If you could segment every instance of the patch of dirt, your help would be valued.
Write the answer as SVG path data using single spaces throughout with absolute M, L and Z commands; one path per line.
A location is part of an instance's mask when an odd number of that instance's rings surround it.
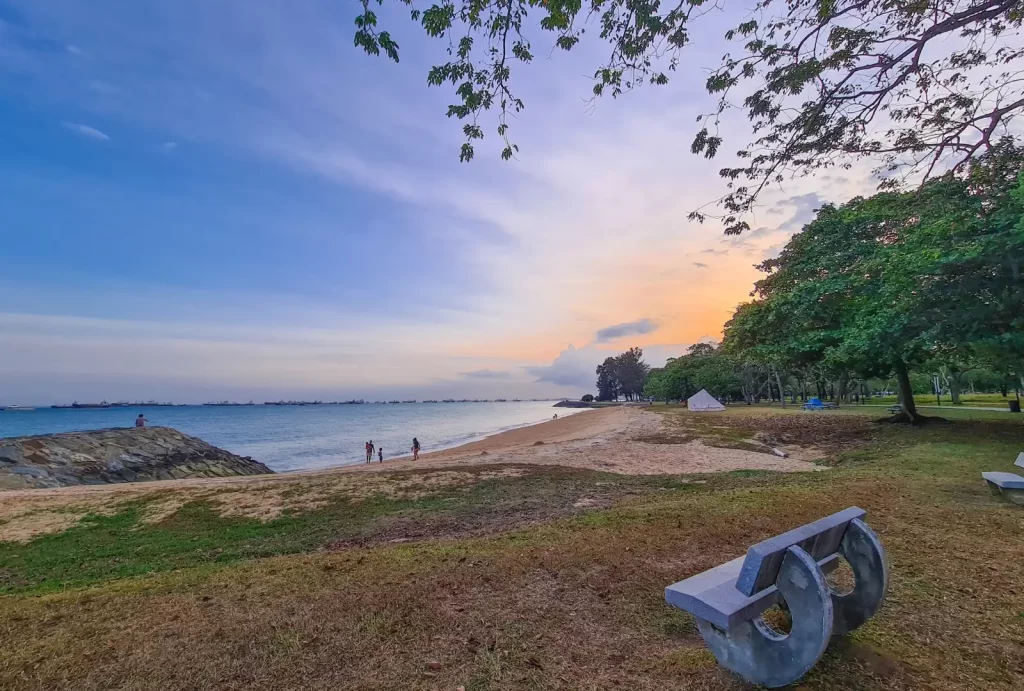
M 364 535 L 332 541 L 326 545 L 330 552 L 387 543 L 400 543 L 427 540 L 448 540 L 497 534 L 530 526 L 545 524 L 588 510 L 607 508 L 620 498 L 657 492 L 657 486 L 632 482 L 618 483 L 595 483 L 590 472 L 566 468 L 536 469 L 525 482 L 504 484 L 497 488 L 495 496 L 470 503 L 454 502 L 451 509 L 420 511 L 412 510 L 384 517 L 372 524 Z
M 651 434 L 634 437 L 634 441 L 642 443 L 653 444 L 665 444 L 676 445 L 689 443 L 696 438 L 692 435 L 680 435 L 664 433 L 665 434 Z

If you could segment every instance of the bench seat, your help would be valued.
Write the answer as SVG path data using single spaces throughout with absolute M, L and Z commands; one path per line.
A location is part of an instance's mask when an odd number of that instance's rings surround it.
M 983 472 L 982 477 L 991 485 L 993 485 L 1001 490 L 1005 489 L 1024 490 L 1024 478 L 1013 473 L 993 471 L 991 472 Z
M 757 617 L 780 601 L 777 588 L 773 585 L 751 596 L 744 595 L 735 586 L 746 557 L 740 557 L 719 566 L 667 587 L 666 592 L 666 602 L 709 622 L 724 631 L 733 628 L 737 623 Z M 825 574 L 832 572 L 839 564 L 839 555 L 833 554 L 818 562 L 819 566 Z
M 983 478 L 993 490 L 998 492 L 1015 504 L 1024 505 L 1024 477 L 1008 472 L 991 471 L 982 473 Z

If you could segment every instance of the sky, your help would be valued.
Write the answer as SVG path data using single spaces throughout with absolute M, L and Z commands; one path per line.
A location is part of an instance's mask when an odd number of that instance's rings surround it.
M 569 54 L 551 50 L 549 35 L 535 34 L 534 63 L 513 73 L 526 108 L 511 124 L 519 156 L 504 163 L 492 120 L 474 161 L 460 164 L 461 124 L 445 117 L 451 89 L 426 87 L 427 69 L 446 60 L 445 42 L 427 38 L 397 5 L 378 12 L 401 46 L 400 63 L 367 56 L 351 44 L 358 2 L 331 0 L 255 3 L 239 0 L 136 0 L 0 0 L 0 404 L 149 399 L 195 402 L 225 399 L 443 397 L 576 397 L 593 390 L 594 368 L 607 356 L 640 345 L 655 367 L 697 341 L 716 340 L 735 306 L 748 298 L 758 263 L 779 250 L 821 204 L 867 191 L 866 175 L 845 172 L 798 180 L 768 191 L 744 236 L 724 237 L 720 225 L 687 221 L 687 213 L 724 193 L 717 172 L 729 159 L 704 160 L 688 153 L 697 115 L 712 106 L 701 85 L 724 51 L 720 37 L 737 14 L 711 16 L 670 85 L 588 103 L 592 75 L 606 48 L 588 41 Z M 743 120 L 730 120 L 724 150 L 742 147 L 747 133 Z

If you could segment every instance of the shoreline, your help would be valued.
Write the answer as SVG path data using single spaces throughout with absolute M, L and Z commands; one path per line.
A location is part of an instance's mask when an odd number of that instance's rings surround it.
M 529 422 L 503 427 L 491 432 L 474 434 L 459 442 L 448 446 L 442 445 L 428 452 L 420 452 L 420 462 L 428 456 L 451 452 L 467 446 L 498 437 L 505 434 L 527 428 L 540 426 L 556 421 L 550 418 L 533 422 Z M 369 465 L 366 461 L 358 461 L 320 468 L 315 468 L 275 471 L 277 475 L 304 473 L 313 473 L 334 471 L 355 466 Z M 411 452 L 402 455 L 385 458 L 383 463 L 398 461 L 411 461 L 413 457 Z M 559 420 L 579 415 L 587 411 L 582 409 L 578 411 L 559 416 Z M 371 464 L 380 465 L 379 461 L 373 460 Z
M 128 502 L 144 502 L 145 523 L 160 522 L 191 502 L 205 502 L 219 515 L 269 520 L 296 511 L 302 512 L 340 501 L 359 502 L 378 496 L 425 496 L 442 486 L 471 485 L 482 480 L 506 478 L 529 474 L 532 467 L 554 466 L 624 475 L 659 475 L 680 476 L 743 470 L 803 472 L 823 469 L 809 461 L 740 449 L 707 446 L 697 438 L 676 444 L 658 437 L 665 434 L 660 414 L 641 409 L 619 407 L 591 410 L 509 430 L 448 449 L 421 454 L 419 461 L 403 456 L 376 462 L 264 475 L 182 479 L 51 488 L 0 490 L 0 540 L 21 542 L 72 527 L 88 515 L 114 515 Z
M 214 478 L 192 478 L 32 489 L 0 490 L 0 499 L 112 493 L 136 494 L 178 489 L 230 487 L 240 485 L 260 485 L 360 473 L 455 468 L 477 465 L 517 464 L 530 465 L 561 465 L 628 474 L 687 474 L 745 469 L 763 469 L 790 472 L 815 470 L 815 463 L 799 458 L 779 458 L 770 454 L 739 449 L 706 446 L 698 439 L 682 444 L 646 443 L 642 437 L 662 432 L 659 414 L 633 407 L 618 406 L 588 409 L 558 418 L 522 425 L 454 446 L 420 454 L 419 460 L 413 462 L 411 454 L 389 458 L 383 461 L 359 462 L 322 468 L 290 470 L 261 475 Z

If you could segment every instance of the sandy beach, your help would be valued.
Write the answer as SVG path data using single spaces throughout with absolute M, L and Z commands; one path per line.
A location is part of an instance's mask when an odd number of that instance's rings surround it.
M 401 469 L 455 467 L 475 465 L 517 463 L 567 466 L 633 475 L 701 473 L 753 469 L 793 472 L 812 470 L 815 466 L 810 462 L 746 450 L 710 447 L 696 439 L 682 444 L 646 443 L 643 438 L 662 433 L 661 416 L 641 408 L 624 406 L 598 409 L 498 434 L 479 441 L 439 452 L 422 454 L 415 463 L 410 457 L 340 469 L 349 472 L 371 472 Z
M 491 477 L 525 472 L 509 465 L 554 465 L 632 475 L 693 474 L 747 469 L 792 472 L 816 470 L 812 462 L 741 449 L 710 447 L 695 439 L 679 443 L 651 443 L 643 440 L 663 432 L 660 414 L 638 408 L 618 407 L 594 410 L 508 431 L 459 447 L 421 455 L 418 461 L 405 457 L 374 463 L 264 476 L 192 479 L 44 489 L 0 491 L 0 540 L 24 540 L 39 534 L 64 530 L 91 513 L 109 513 L 127 501 L 148 499 L 149 520 L 157 521 L 191 500 L 210 500 L 222 514 L 270 519 L 287 511 L 320 507 L 339 495 L 357 499 L 379 494 L 391 496 L 417 496 L 439 485 L 469 484 Z M 427 473 L 407 473 L 402 471 L 432 470 Z

